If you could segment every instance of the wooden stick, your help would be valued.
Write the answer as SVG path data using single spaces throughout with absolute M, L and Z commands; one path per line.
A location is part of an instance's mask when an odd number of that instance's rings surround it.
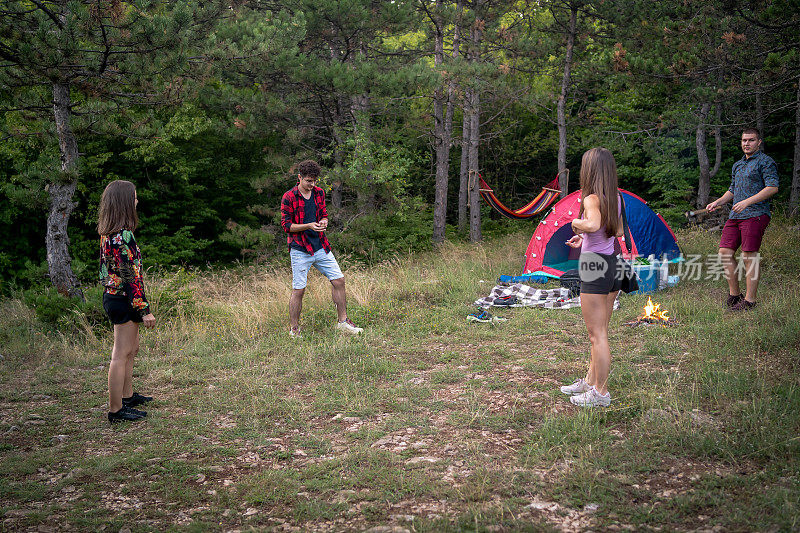
M 708 212 L 707 208 L 704 208 L 692 211 L 687 211 L 683 214 L 688 218 L 694 217 L 700 214 L 703 214 Z

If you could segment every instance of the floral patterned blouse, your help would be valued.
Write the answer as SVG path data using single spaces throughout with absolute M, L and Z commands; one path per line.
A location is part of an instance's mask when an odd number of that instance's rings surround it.
M 121 231 L 113 234 L 101 236 L 100 281 L 109 295 L 120 295 L 127 296 L 133 308 L 143 316 L 150 313 L 149 304 L 145 296 L 142 274 L 141 254 L 136 242 L 132 231 L 124 229 Z

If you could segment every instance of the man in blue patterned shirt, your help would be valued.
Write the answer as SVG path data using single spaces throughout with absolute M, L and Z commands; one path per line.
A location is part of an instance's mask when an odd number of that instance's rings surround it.
M 770 197 L 777 193 L 779 183 L 776 164 L 773 159 L 766 155 L 760 150 L 762 141 L 759 131 L 753 128 L 743 130 L 741 142 L 744 157 L 733 164 L 731 185 L 723 196 L 707 205 L 709 213 L 732 199 L 734 203 L 727 221 L 723 228 L 719 249 L 720 258 L 724 266 L 729 288 L 729 294 L 726 305 L 733 310 L 738 311 L 752 309 L 756 304 L 756 296 L 759 280 L 759 250 L 764 232 L 770 221 Z M 741 244 L 745 269 L 746 295 L 742 296 L 736 274 L 736 262 L 733 255 Z

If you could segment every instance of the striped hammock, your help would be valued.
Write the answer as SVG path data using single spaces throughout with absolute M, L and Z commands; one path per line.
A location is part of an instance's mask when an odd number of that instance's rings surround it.
M 479 174 L 480 185 L 479 192 L 482 198 L 491 206 L 500 213 L 505 216 L 512 219 L 528 219 L 537 215 L 544 211 L 560 194 L 558 187 L 558 177 L 543 187 L 541 192 L 529 203 L 520 209 L 514 210 L 509 209 L 498 200 L 490 187 Z

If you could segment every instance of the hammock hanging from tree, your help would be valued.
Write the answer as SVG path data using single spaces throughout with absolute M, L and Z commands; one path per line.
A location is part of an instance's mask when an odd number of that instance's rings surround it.
M 530 203 L 519 209 L 515 210 L 511 210 L 500 202 L 494 194 L 492 189 L 483 179 L 479 173 L 479 192 L 482 198 L 491 206 L 500 213 L 508 218 L 521 220 L 530 218 L 539 214 L 543 211 L 559 196 L 560 192 L 558 188 L 558 177 L 543 187 L 541 192 Z

